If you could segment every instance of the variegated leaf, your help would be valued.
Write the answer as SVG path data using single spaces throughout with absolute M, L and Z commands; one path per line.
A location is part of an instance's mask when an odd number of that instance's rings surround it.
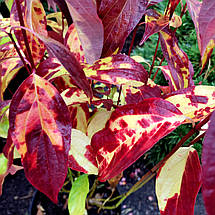
M 95 62 L 93 65 L 84 67 L 84 71 L 87 77 L 91 79 L 103 82 L 103 83 L 112 84 L 118 85 L 131 83 L 135 84 L 136 81 L 137 83 L 137 84 L 141 84 L 146 83 L 146 82 L 148 78 L 148 74 L 143 66 L 131 58 L 127 56 L 122 54 L 117 54 L 119 55 L 113 55 L 113 56 L 101 59 Z
M 173 104 L 186 116 L 196 122 L 201 120 L 204 118 L 215 109 L 215 87 L 213 86 L 204 86 L 198 85 L 200 86 L 196 86 L 181 90 L 178 91 L 174 93 L 167 95 L 165 99 Z M 186 121 L 189 122 L 190 124 L 190 121 Z
M 177 215 L 194 215 L 194 208 L 196 197 L 200 188 L 202 182 L 201 173 L 201 167 L 197 151 L 191 147 L 182 147 L 173 155 L 166 161 L 164 165 L 160 168 L 156 178 L 156 193 L 158 201 L 158 205 L 160 210 L 161 215 L 168 215 L 172 214 Z
M 85 134 L 79 130 L 75 129 L 72 129 L 71 141 L 71 145 L 69 153 L 69 167 L 74 170 L 83 172 L 89 174 L 93 174 L 97 175 L 98 173 L 98 169 L 96 159 L 92 148 L 90 144 L 90 138 Z
M 170 84 L 172 91 L 189 87 L 194 85 L 192 78 L 192 77 L 194 73 L 192 65 L 188 58 L 187 54 L 182 50 L 179 48 L 176 37 L 175 38 L 174 32 L 167 28 L 166 28 L 161 31 L 159 35 L 160 35 L 161 47 L 164 55 L 168 63 L 169 68 L 171 73 L 171 80 L 174 80 L 174 82 Z
M 48 82 L 44 79 L 34 74 L 26 79 L 18 89 L 14 95 L 11 102 L 9 115 L 10 131 L 12 140 L 18 151 L 21 155 L 23 165 L 27 179 L 39 190 L 47 195 L 52 201 L 56 203 L 59 190 L 60 190 L 63 185 L 67 173 L 68 159 L 71 137 L 71 126 L 69 113 L 67 107 L 57 90 Z
M 138 23 L 144 14 L 146 9 L 148 5 L 148 0 L 102 0 L 99 5 L 98 14 L 102 21 L 104 28 L 104 45 L 102 53 L 102 57 L 106 57 L 112 55 L 118 48 L 118 53 L 120 53 L 123 47 L 125 40 Z
M 89 64 L 93 64 L 92 63 L 100 58 L 102 51 L 104 36 L 104 31 L 102 23 L 97 13 L 96 2 L 93 0 L 66 0 L 69 9 L 80 40 L 82 45 L 86 60 Z
M 69 49 L 75 56 L 77 60 L 81 63 L 86 63 L 86 60 L 82 44 L 81 43 L 76 29 L 73 23 L 69 28 L 65 37 L 65 43 L 66 45 Z
M 94 134 L 91 141 L 92 146 L 97 158 L 99 169 L 99 181 L 105 181 L 117 175 L 129 166 L 148 150 L 160 139 L 169 133 L 182 123 L 185 119 L 181 112 L 172 104 L 160 98 L 149 98 L 151 99 L 146 99 L 142 102 L 137 104 L 125 105 L 116 109 L 112 114 L 110 118 L 107 122 L 104 129 Z
M 35 65 L 38 64 L 43 57 L 44 56 L 45 48 L 44 44 L 39 39 L 29 32 L 26 32 L 27 36 L 28 42 L 31 52 Z M 38 22 L 38 21 L 36 17 L 38 17 L 38 13 L 37 8 L 40 12 L 39 13 L 39 17 L 45 17 L 45 11 L 41 8 L 43 8 L 42 5 L 39 0 L 34 0 L 35 8 L 34 7 L 29 11 L 31 11 L 30 15 L 32 16 L 29 18 L 34 20 L 31 23 L 33 32 L 34 30 L 40 32 L 40 31 L 44 33 L 46 30 L 46 24 L 44 20 L 42 23 Z M 23 35 L 21 29 L 16 29 L 15 28 L 14 33 L 20 46 L 22 50 L 25 54 L 25 56 L 29 56 L 28 55 L 24 41 Z M 18 12 L 17 10 L 15 0 L 14 2 L 11 11 L 10 17 L 11 25 L 16 27 L 20 25 L 19 22 Z M 26 7 L 25 2 L 24 0 L 20 0 L 20 5 L 24 21 L 25 26 L 30 28 L 31 26 L 28 26 L 28 21 L 26 20 L 30 17 L 28 16 L 27 15 L 27 11 Z M 37 30 L 38 26 L 40 28 Z
M 215 146 L 214 142 L 215 134 L 215 112 L 213 112 L 213 113 L 210 119 L 211 119 L 208 130 L 207 129 L 206 134 L 203 142 L 202 161 L 202 171 L 203 175 L 202 180 L 203 180 L 202 189 L 203 198 L 205 203 L 205 207 L 208 215 L 213 215 L 215 212 L 215 206 L 214 208 L 215 200 L 215 188 L 214 184 L 215 178 Z
M 72 125 L 72 129 L 73 128 L 77 129 L 81 131 L 85 134 L 86 134 L 87 130 L 88 121 L 90 116 L 88 105 L 87 103 L 83 103 L 81 104 L 71 105 L 68 107 L 69 109 Z
M 163 15 L 152 9 L 148 9 L 145 16 L 145 23 L 146 21 L 145 27 L 145 31 L 142 39 L 140 43 L 141 46 L 151 35 L 152 35 L 158 32 L 164 28 L 169 24 L 169 17 Z
M 103 129 L 104 128 L 106 123 L 109 119 L 113 111 L 108 111 L 105 109 L 99 109 L 92 117 L 92 118 L 87 128 L 87 134 L 89 138 L 93 138 L 91 137 L 97 132 Z

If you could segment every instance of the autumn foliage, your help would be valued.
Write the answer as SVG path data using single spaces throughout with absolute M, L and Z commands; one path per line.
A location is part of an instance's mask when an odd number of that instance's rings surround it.
M 187 54 L 179 47 L 176 32 L 182 23 L 182 18 L 174 13 L 177 6 L 181 3 L 181 17 L 187 8 L 195 26 L 201 58 L 201 66 L 203 70 L 215 46 L 215 25 L 214 18 L 215 2 L 211 0 L 188 0 L 184 1 L 169 0 L 165 11 L 161 13 L 152 6 L 157 5 L 163 0 L 48 0 L 48 5 L 55 11 L 47 15 L 40 0 L 14 0 L 10 13 L 10 18 L 2 18 L 0 24 L 0 136 L 8 139 L 0 158 L 0 182 L 2 186 L 5 176 L 19 168 L 13 164 L 14 151 L 18 152 L 27 178 L 32 185 L 45 194 L 54 202 L 58 202 L 58 194 L 66 179 L 68 168 L 87 174 L 97 175 L 99 181 L 104 182 L 117 176 L 150 149 L 161 139 L 182 124 L 192 123 L 194 127 L 176 146 L 173 151 L 152 169 L 148 176 L 143 176 L 142 183 L 149 176 L 157 174 L 156 191 L 161 214 L 190 215 L 194 213 L 195 198 L 201 186 L 206 208 L 209 215 L 215 215 L 215 174 L 214 129 L 215 117 L 212 113 L 215 108 L 215 86 L 194 85 L 193 76 L 195 72 Z M 131 57 L 121 53 L 127 37 L 141 25 L 145 25 L 145 30 L 141 45 L 153 34 L 158 34 L 162 51 L 167 64 L 158 66 L 168 83 L 168 87 L 159 85 L 151 79 L 152 65 L 149 69 L 142 64 L 137 56 Z M 201 164 L 197 152 L 192 146 L 182 147 L 183 143 L 210 120 L 210 124 L 205 136 Z M 4 96 L 10 82 L 15 79 L 21 68 L 25 68 L 29 74 L 12 96 L 12 100 L 5 100 Z M 85 175 L 78 182 L 89 186 Z M 78 187 L 75 183 L 71 191 L 77 192 Z M 70 213 L 75 209 L 69 204 Z M 56 4 L 61 12 L 56 10 Z M 85 189 L 87 195 L 90 189 Z M 85 194 L 82 203 L 86 199 Z

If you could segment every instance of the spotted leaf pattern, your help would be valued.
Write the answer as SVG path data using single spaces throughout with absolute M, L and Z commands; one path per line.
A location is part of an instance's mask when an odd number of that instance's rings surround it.
M 195 122 L 202 120 L 204 118 L 215 109 L 215 87 L 213 86 L 204 86 L 198 85 L 200 86 L 195 86 L 191 87 L 166 95 L 165 99 L 173 104 L 186 116 L 191 119 Z M 185 121 L 190 123 L 190 119 L 189 121 Z
M 141 82 L 140 84 L 146 83 L 146 82 L 148 78 L 148 74 L 145 69 L 142 65 L 131 58 L 125 55 L 121 54 L 117 54 L 110 57 L 103 58 L 95 62 L 93 65 L 84 67 L 84 71 L 87 77 L 93 80 L 100 81 L 104 83 L 111 84 L 119 85 L 129 83 L 131 84 L 137 82 Z
M 142 102 L 137 104 L 125 105 L 116 109 L 111 115 L 110 119 L 107 122 L 104 129 L 94 134 L 91 141 L 92 146 L 97 158 L 99 169 L 99 181 L 105 181 L 117 175 L 129 166 L 148 150 L 160 139 L 169 133 L 182 123 L 185 119 L 181 112 L 172 104 L 160 98 L 149 98 L 151 99 L 146 99 Z
M 21 156 L 22 163 L 25 171 L 25 175 L 32 185 L 45 194 L 56 204 L 59 191 L 63 185 L 67 173 L 68 159 L 71 137 L 71 126 L 69 113 L 67 107 L 57 90 L 48 82 L 44 79 L 34 74 L 26 79 L 15 93 L 11 102 L 9 115 L 10 131 L 11 137 L 13 142 Z
M 164 55 L 168 63 L 168 64 L 171 74 L 169 74 L 174 82 L 171 82 L 170 85 L 172 91 L 178 90 L 184 88 L 194 85 L 193 80 L 192 82 L 192 77 L 194 73 L 192 65 L 188 58 L 187 54 L 182 50 L 179 48 L 176 37 L 175 38 L 174 32 L 167 28 L 166 28 L 161 31 L 159 35 L 160 35 L 161 47 Z
M 167 214 L 182 215 L 180 214 L 189 215 L 194 214 L 194 208 L 196 197 L 200 188 L 202 181 L 202 174 L 201 167 L 197 151 L 191 147 L 182 147 L 173 155 L 166 161 L 164 165 L 160 168 L 156 178 L 156 193 L 158 200 L 158 204 L 160 211 L 160 215 L 169 215 Z

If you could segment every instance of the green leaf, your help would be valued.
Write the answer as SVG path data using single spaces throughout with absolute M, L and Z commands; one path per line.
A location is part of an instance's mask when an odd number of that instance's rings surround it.
M 8 160 L 4 155 L 2 152 L 0 155 L 0 175 L 2 175 L 6 173 L 7 172 L 8 164 Z
M 5 0 L 5 2 L 9 10 L 10 12 L 14 1 L 14 0 Z
M 68 207 L 70 215 L 83 215 L 85 211 L 85 203 L 86 197 L 89 191 L 89 185 L 88 176 L 89 175 L 85 174 L 78 177 L 75 182 L 73 182 L 71 191 L 70 192 L 68 202 Z
M 0 137 L 7 138 L 9 126 L 9 122 L 8 117 L 6 113 L 9 107 L 9 105 L 5 106 L 4 108 L 0 109 Z

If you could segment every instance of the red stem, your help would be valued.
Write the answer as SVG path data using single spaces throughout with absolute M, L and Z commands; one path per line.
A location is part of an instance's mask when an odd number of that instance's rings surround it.
M 24 41 L 26 48 L 28 57 L 27 58 L 29 61 L 31 65 L 32 69 L 35 69 L 35 67 L 33 59 L 30 48 L 27 37 L 26 31 L 23 29 L 21 29 L 23 36 Z M 20 4 L 19 0 L 15 0 L 18 14 L 19 18 L 20 25 L 24 27 L 25 27 L 24 21 L 23 18 Z
M 154 75 L 154 76 L 152 80 L 154 81 L 158 73 L 159 69 L 159 68 L 158 68 L 155 74 Z M 161 66 L 165 58 L 164 59 L 164 55 L 159 64 L 159 67 Z
M 150 68 L 149 77 L 151 76 L 152 71 L 154 67 L 155 60 L 157 53 L 158 48 L 160 39 L 160 37 L 159 37 L 157 42 L 155 51 L 153 59 L 152 64 Z
M 129 56 L 130 56 L 134 42 L 137 31 L 138 26 L 136 26 L 133 32 L 133 35 L 131 43 L 129 48 L 128 55 Z

